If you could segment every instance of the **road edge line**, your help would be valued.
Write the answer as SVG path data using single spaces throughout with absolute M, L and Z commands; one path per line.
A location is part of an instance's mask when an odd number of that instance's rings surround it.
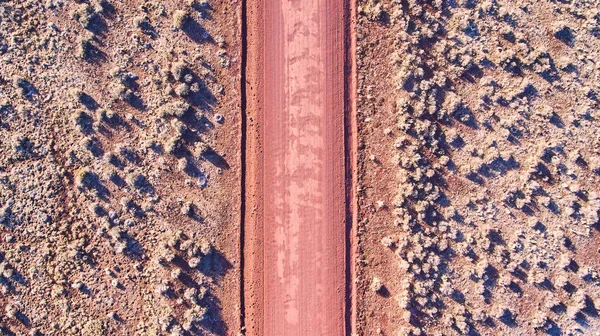
M 357 95 L 356 34 L 357 5 L 355 0 L 349 0 L 345 9 L 345 51 L 346 55 L 345 78 L 345 121 L 346 181 L 346 216 L 347 224 L 346 279 L 347 283 L 346 306 L 346 335 L 358 335 L 357 320 L 357 279 L 356 260 L 358 244 L 357 236 L 358 218 L 357 190 L 358 182 L 357 170 L 358 148 L 357 110 L 356 99 Z

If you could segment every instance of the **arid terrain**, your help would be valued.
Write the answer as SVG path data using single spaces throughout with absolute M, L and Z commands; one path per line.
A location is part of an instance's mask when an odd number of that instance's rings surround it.
M 240 327 L 239 307 L 240 139 L 240 3 L 233 1 L 46 1 L 4 1 L 0 3 L 0 239 L 0 335 L 133 335 L 238 334 Z
M 429 0 L 184 0 L 0 0 L 0 335 L 536 335 L 596 335 L 600 329 L 600 114 L 600 0 Z
M 600 305 L 598 211 L 600 207 L 598 96 L 600 25 L 598 1 L 406 1 L 360 1 L 358 11 L 357 48 L 358 75 L 359 185 L 358 325 L 360 335 L 532 335 L 594 335 L 600 328 L 597 309 Z

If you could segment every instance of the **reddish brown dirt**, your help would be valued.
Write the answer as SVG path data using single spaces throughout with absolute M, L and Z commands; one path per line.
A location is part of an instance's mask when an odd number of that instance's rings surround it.
M 239 221 L 241 160 L 240 155 L 240 66 L 239 1 L 178 1 L 137 0 L 127 1 L 0 1 L 0 139 L 0 298 L 0 335 L 164 335 L 169 334 L 236 335 L 239 331 Z M 190 105 L 185 118 L 161 115 L 162 107 L 184 102 Z M 188 79 L 176 79 L 171 71 L 176 62 L 185 62 Z M 176 29 L 174 19 L 178 10 L 187 13 L 188 19 Z M 169 153 L 164 146 L 179 132 L 177 150 Z M 195 151 L 209 145 L 217 155 L 202 157 Z M 188 85 L 189 92 L 181 96 L 172 89 Z M 95 178 L 81 185 L 82 172 Z M 156 262 L 168 254 L 173 262 Z M 196 256 L 203 260 L 196 268 L 192 266 Z M 200 256 L 200 245 L 211 251 Z M 28 84 L 13 85 L 13 77 Z
M 262 335 L 262 298 L 263 278 L 262 273 L 263 251 L 263 210 L 262 189 L 263 163 L 262 143 L 263 85 L 262 52 L 262 42 L 264 38 L 262 23 L 263 18 L 262 1 L 258 0 L 248 0 L 246 4 L 245 12 L 246 16 L 246 54 L 245 93 L 246 99 L 245 114 L 245 140 L 242 145 L 246 156 L 245 158 L 244 205 L 244 217 L 242 243 L 244 262 L 243 266 L 241 283 L 243 291 L 241 295 L 244 310 L 242 313 L 247 335 Z
M 358 326 L 357 291 L 357 275 L 358 237 L 357 233 L 358 223 L 357 191 L 358 181 L 358 136 L 357 113 L 357 63 L 356 56 L 357 36 L 356 32 L 357 18 L 356 1 L 349 1 L 347 5 L 346 20 L 346 118 L 346 172 L 347 230 L 347 282 L 346 308 L 347 326 L 351 335 L 357 335 Z
M 264 3 L 249 1 L 248 22 L 263 22 L 263 27 L 249 27 L 248 64 L 248 91 L 247 170 L 248 178 L 245 246 L 246 324 L 250 335 L 345 335 L 346 251 L 345 164 L 344 129 L 344 1 L 311 0 Z
M 584 60 L 587 54 L 599 54 L 596 17 L 589 26 L 579 24 L 596 15 L 591 9 L 595 5 L 578 2 L 579 16 L 570 15 L 571 3 L 535 1 L 456 2 L 363 0 L 358 2 L 357 48 L 359 151 L 359 199 L 358 335 L 559 335 L 592 334 L 599 330 L 598 313 L 588 313 L 599 306 L 598 278 L 598 201 L 600 152 L 597 137 L 597 125 L 589 122 L 598 109 L 598 101 L 587 97 L 588 80 L 599 75 L 597 68 L 589 67 Z M 418 76 L 409 85 L 403 78 L 415 70 Z M 507 67 L 504 54 L 509 55 L 515 67 Z M 511 24 L 507 24 L 504 13 L 511 13 Z M 543 58 L 550 60 L 547 66 L 538 66 Z M 493 2 L 494 12 L 482 9 Z M 461 112 L 469 109 L 468 124 Z M 495 162 L 503 162 L 498 170 L 491 169 Z M 460 110 L 450 103 L 461 100 Z M 500 83 L 491 91 L 486 89 L 493 83 Z M 475 36 L 468 27 L 478 27 Z M 469 55 L 466 59 L 447 55 Z

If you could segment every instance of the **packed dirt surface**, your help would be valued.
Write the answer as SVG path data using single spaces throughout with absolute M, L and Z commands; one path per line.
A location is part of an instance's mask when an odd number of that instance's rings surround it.
M 145 335 L 236 334 L 240 331 L 239 300 L 240 263 L 239 248 L 240 198 L 240 3 L 235 1 L 127 1 L 97 0 L 83 1 L 0 1 L 0 249 L 0 335 Z
M 358 328 L 359 335 L 581 335 L 595 335 L 600 328 L 597 309 L 600 305 L 599 274 L 600 146 L 598 116 L 599 91 L 600 15 L 597 1 L 389 1 L 360 0 L 358 10 L 357 50 L 358 74 L 359 185 Z
M 254 12 L 248 19 L 263 17 L 248 33 L 254 38 L 248 54 L 262 59 L 250 65 L 251 93 L 260 96 L 250 103 L 249 117 L 253 119 L 250 127 L 257 128 L 261 147 L 249 149 L 259 162 L 248 161 L 248 165 L 258 166 L 262 171 L 259 183 L 262 187 L 261 194 L 253 195 L 262 199 L 262 209 L 257 213 L 251 214 L 249 222 L 259 226 L 249 229 L 244 243 L 253 245 L 253 251 L 246 248 L 249 289 L 253 291 L 246 303 L 246 323 L 249 335 L 345 335 L 346 235 L 344 129 L 344 1 L 311 0 L 307 1 L 268 1 L 250 4 Z M 248 139 L 249 143 L 259 144 L 255 139 Z M 256 245 L 255 241 L 262 241 L 262 245 Z

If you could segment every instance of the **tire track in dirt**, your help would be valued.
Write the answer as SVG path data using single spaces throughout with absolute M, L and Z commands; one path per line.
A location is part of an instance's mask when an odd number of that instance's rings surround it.
M 348 243 L 352 241 L 348 231 L 349 209 L 346 205 L 351 198 L 346 185 L 349 173 L 345 152 L 348 148 L 345 139 L 348 89 L 345 79 L 350 70 L 345 66 L 346 56 L 348 5 L 342 0 L 291 0 L 275 1 L 247 0 L 246 111 L 246 165 L 243 294 L 245 326 L 248 335 L 343 335 L 349 330 L 348 280 L 353 277 L 348 271 Z

